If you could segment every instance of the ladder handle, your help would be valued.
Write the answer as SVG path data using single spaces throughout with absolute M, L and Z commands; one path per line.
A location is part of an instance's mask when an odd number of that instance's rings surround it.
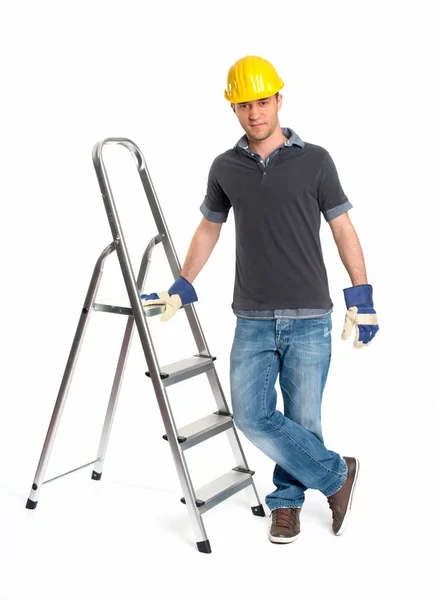
M 132 140 L 125 138 L 114 137 L 112 138 L 107 138 L 95 144 L 92 153 L 93 161 L 102 194 L 102 198 L 106 209 L 113 238 L 117 244 L 121 243 L 125 246 L 120 222 L 102 155 L 104 146 L 109 145 L 121 145 L 128 149 L 134 158 L 140 179 L 149 202 L 160 236 L 162 242 L 166 252 L 172 274 L 175 280 L 179 277 L 181 270 L 181 266 L 162 211 L 146 163 L 145 159 L 140 149 Z M 202 343 L 206 343 L 203 338 Z M 202 351 L 204 348 L 198 348 Z
M 143 156 L 140 150 L 136 144 L 131 140 L 127 138 L 115 137 L 111 138 L 106 138 L 102 141 L 95 144 L 93 151 L 94 164 L 96 160 L 101 164 L 102 162 L 102 150 L 105 145 L 115 145 L 117 144 L 122 145 L 128 149 L 134 157 L 136 164 L 137 168 L 139 171 L 143 169 L 145 165 L 145 161 Z

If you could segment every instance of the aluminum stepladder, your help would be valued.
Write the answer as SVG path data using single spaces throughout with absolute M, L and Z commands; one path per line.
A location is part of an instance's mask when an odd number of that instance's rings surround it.
M 198 550 L 204 553 L 211 553 L 211 547 L 203 523 L 202 514 L 239 491 L 250 486 L 256 504 L 250 508 L 255 516 L 266 516 L 253 480 L 254 472 L 249 469 L 239 438 L 214 365 L 215 356 L 211 356 L 194 307 L 190 304 L 180 306 L 187 316 L 198 351 L 194 356 L 160 367 L 158 363 L 146 318 L 161 314 L 166 309 L 161 306 L 143 307 L 140 295 L 143 291 L 154 246 L 162 242 L 174 279 L 179 276 L 181 268 L 142 153 L 135 143 L 126 138 L 107 138 L 94 145 L 92 157 L 114 241 L 106 247 L 97 260 L 83 306 L 32 486 L 25 508 L 36 509 L 40 491 L 43 484 L 94 464 L 92 480 L 100 480 L 126 362 L 135 323 L 137 328 L 148 369 L 146 375 L 151 378 L 166 433 L 163 437 L 169 443 L 184 496 L 181 500 L 187 507 L 194 531 Z M 128 315 L 127 323 L 112 387 L 98 450 L 97 459 L 49 480 L 43 481 L 84 335 L 92 310 Z M 102 156 L 103 147 L 108 144 L 119 144 L 128 149 L 133 156 L 159 233 L 151 239 L 143 255 L 136 282 Z M 196 491 L 193 486 L 184 453 L 188 449 L 224 431 L 227 433 L 236 464 L 232 470 Z M 171 385 L 206 372 L 217 406 L 217 411 L 177 430 L 166 389 Z M 106 258 L 116 250 L 131 307 L 117 306 L 97 303 L 96 298 Z

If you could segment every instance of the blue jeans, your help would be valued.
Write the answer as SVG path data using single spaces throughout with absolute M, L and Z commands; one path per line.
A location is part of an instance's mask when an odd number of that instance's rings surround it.
M 266 496 L 265 501 L 269 509 L 288 507 L 302 507 L 305 497 L 304 491 L 309 488 L 318 489 L 327 497 L 342 488 L 347 476 L 347 465 L 341 456 L 325 447 L 321 427 L 321 402 L 331 359 L 331 336 L 332 320 L 329 314 L 321 318 L 294 319 L 288 318 L 254 319 L 237 317 L 235 335 L 230 356 L 230 379 L 232 410 L 235 424 L 251 442 L 276 463 L 273 475 L 275 490 Z M 277 395 L 275 385 L 278 375 L 283 398 L 284 414 L 276 409 Z

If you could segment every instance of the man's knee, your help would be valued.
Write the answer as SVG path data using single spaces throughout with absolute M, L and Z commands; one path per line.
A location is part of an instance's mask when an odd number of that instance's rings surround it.
M 245 436 L 249 438 L 257 435 L 261 435 L 267 432 L 268 428 L 270 427 L 270 423 L 264 415 L 251 415 L 242 411 L 234 410 L 233 413 L 233 419 L 236 426 L 239 430 L 245 434 Z
M 318 437 L 322 442 L 323 440 L 321 424 L 321 418 L 313 415 L 306 415 L 301 417 L 298 421 L 300 425 Z

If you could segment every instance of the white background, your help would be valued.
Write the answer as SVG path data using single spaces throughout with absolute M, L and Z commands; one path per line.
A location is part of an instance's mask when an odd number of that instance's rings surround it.
M 433 178 L 433 33 L 429 2 L 221 2 L 48 2 L 3 4 L 1 24 L 2 85 L 1 132 L 2 383 L 0 429 L 0 600 L 103 598 L 205 598 L 209 596 L 361 598 L 432 597 L 429 556 L 433 543 L 433 328 L 432 307 L 434 195 Z M 342 288 L 351 285 L 325 221 L 320 231 L 333 302 L 333 356 L 323 403 L 323 424 L 326 447 L 361 460 L 361 470 L 350 523 L 343 537 L 334 537 L 326 498 L 309 489 L 301 517 L 302 533 L 293 545 L 273 545 L 266 539 L 270 520 L 253 517 L 246 489 L 204 515 L 213 554 L 199 554 L 167 443 L 162 440 L 163 426 L 137 337 L 132 348 L 101 482 L 91 481 L 89 468 L 44 486 L 35 512 L 24 509 L 95 260 L 111 238 L 91 157 L 93 144 L 107 137 L 130 137 L 143 151 L 181 265 L 200 218 L 208 171 L 213 158 L 233 145 L 243 132 L 223 95 L 229 65 L 248 53 L 264 56 L 274 64 L 285 83 L 280 124 L 294 129 L 303 140 L 326 147 L 335 161 L 345 193 L 354 206 L 349 214 L 362 243 L 381 331 L 370 347 L 358 352 L 340 338 L 345 311 Z M 45 478 L 53 477 L 95 459 L 125 320 L 121 316 L 93 314 Z M 210 260 L 194 282 L 199 299 L 195 306 L 229 403 L 229 357 L 236 321 L 230 307 L 234 280 L 234 218 L 231 212 Z M 156 231 L 132 158 L 123 147 L 108 147 L 106 163 L 134 264 Z M 216 410 L 205 374 L 167 390 L 179 426 Z M 168 323 L 149 320 L 160 365 L 197 353 L 186 318 L 181 314 Z M 233 467 L 226 436 L 219 436 L 186 453 L 196 488 Z M 272 489 L 273 463 L 240 435 L 261 499 Z M 155 248 L 146 291 L 161 291 L 174 282 L 161 245 Z M 115 255 L 108 259 L 99 297 L 123 292 Z

